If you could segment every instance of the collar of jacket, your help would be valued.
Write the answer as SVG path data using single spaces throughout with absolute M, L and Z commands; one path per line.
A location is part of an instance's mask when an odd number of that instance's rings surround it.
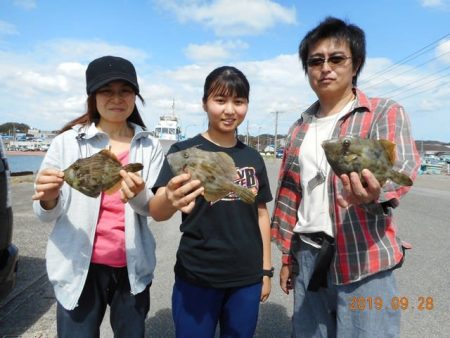
M 93 121 L 90 125 L 86 125 L 80 124 L 73 126 L 72 129 L 78 134 L 77 138 L 82 139 L 90 139 L 97 136 L 106 135 L 106 134 L 98 130 L 94 122 Z M 141 137 L 146 137 L 151 135 L 150 132 L 144 129 L 139 125 L 129 122 L 130 126 L 134 129 L 134 135 L 133 139 L 137 139 Z
M 353 108 L 352 112 L 355 111 L 360 112 L 371 111 L 371 103 L 368 97 L 361 91 L 355 87 L 352 89 L 356 97 L 356 102 Z M 318 100 L 317 100 L 302 113 L 302 119 L 304 123 L 311 123 L 319 108 L 320 104 Z

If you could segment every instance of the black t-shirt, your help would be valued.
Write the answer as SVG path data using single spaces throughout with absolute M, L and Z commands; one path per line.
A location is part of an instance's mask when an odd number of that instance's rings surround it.
M 190 139 L 172 145 L 168 153 L 176 152 L 196 145 L 200 149 L 214 152 L 223 151 L 233 158 L 239 179 L 234 182 L 249 188 L 256 189 L 257 193 L 255 203 L 250 205 L 231 194 L 216 202 L 208 202 L 201 196 L 197 198 L 193 211 L 189 214 L 182 214 L 182 223 L 180 227 L 182 235 L 177 253 L 175 272 L 177 276 L 197 285 L 218 288 L 246 286 L 261 281 L 263 262 L 263 245 L 258 220 L 258 203 L 266 203 L 272 200 L 267 174 L 263 158 L 256 150 L 247 146 L 239 141 L 233 148 L 223 148 L 207 140 L 201 134 Z M 173 176 L 172 172 L 166 160 L 154 187 L 165 186 Z

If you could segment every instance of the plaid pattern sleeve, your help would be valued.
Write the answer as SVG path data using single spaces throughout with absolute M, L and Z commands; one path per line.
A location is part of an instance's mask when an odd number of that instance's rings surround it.
M 334 283 L 345 284 L 362 279 L 367 276 L 396 266 L 403 258 L 402 244 L 397 235 L 397 230 L 391 208 L 385 213 L 381 203 L 389 202 L 392 207 L 397 206 L 401 197 L 410 189 L 389 182 L 383 186 L 379 200 L 365 206 L 351 206 L 345 209 L 338 206 L 335 195 L 342 189 L 341 180 L 331 172 L 329 195 L 336 245 L 336 253 L 330 269 Z M 410 122 L 402 106 L 391 100 L 367 97 L 363 92 L 355 89 L 357 100 L 353 110 L 340 119 L 333 133 L 333 137 L 348 135 L 357 135 L 364 138 L 387 139 L 395 143 L 397 156 L 394 169 L 403 172 L 414 180 L 420 163 L 420 158 L 411 134 Z M 272 238 L 282 252 L 284 265 L 292 263 L 290 252 L 293 229 L 297 222 L 297 212 L 302 196 L 300 181 L 301 174 L 298 159 L 300 146 L 311 120 L 311 115 L 317 108 L 317 103 L 308 109 L 290 129 L 278 180 L 278 186 L 272 220 Z
M 398 237 L 397 229 L 391 207 L 386 214 L 380 204 L 391 200 L 393 208 L 399 204 L 399 199 L 411 188 L 396 185 L 390 181 L 383 186 L 379 200 L 374 202 L 372 207 L 362 206 L 351 206 L 345 209 L 339 207 L 335 202 L 335 192 L 341 190 L 341 182 L 334 174 L 331 183 L 330 205 L 334 205 L 334 216 L 336 252 L 331 268 L 333 280 L 337 284 L 347 284 L 378 272 L 392 268 L 399 264 L 403 258 L 402 243 Z M 397 158 L 393 168 L 402 172 L 414 180 L 420 163 L 420 158 L 411 134 L 410 122 L 402 106 L 392 100 L 376 98 L 369 98 L 362 92 L 356 89 L 357 99 L 357 104 L 352 112 L 344 117 L 337 129 L 334 136 L 355 135 L 365 138 L 386 139 L 395 143 Z
M 282 252 L 282 264 L 292 264 L 292 257 L 290 252 L 293 229 L 297 222 L 297 211 L 301 200 L 302 194 L 300 180 L 300 172 L 298 156 L 301 142 L 306 132 L 308 124 L 303 124 L 303 117 L 294 123 L 289 132 L 286 141 L 286 145 L 278 179 L 278 185 L 271 226 L 272 239 L 277 245 Z

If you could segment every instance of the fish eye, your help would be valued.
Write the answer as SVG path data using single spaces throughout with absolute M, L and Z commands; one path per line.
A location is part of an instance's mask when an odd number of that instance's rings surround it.
M 347 148 L 351 145 L 351 141 L 348 139 L 344 139 L 343 142 L 343 146 Z
M 187 159 L 188 157 L 189 159 L 189 154 L 186 152 L 184 152 L 183 155 L 183 157 Z

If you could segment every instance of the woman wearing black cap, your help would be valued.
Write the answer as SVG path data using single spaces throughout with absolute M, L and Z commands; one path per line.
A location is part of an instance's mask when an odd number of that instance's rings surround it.
M 53 285 L 57 301 L 57 329 L 59 337 L 98 337 L 100 327 L 107 305 L 110 305 L 110 322 L 116 337 L 144 337 L 145 319 L 150 306 L 149 291 L 155 265 L 155 241 L 147 223 L 149 201 L 153 196 L 151 189 L 160 171 L 164 157 L 159 141 L 151 137 L 144 124 L 136 106 L 136 95 L 143 101 L 140 93 L 134 65 L 121 57 L 105 56 L 91 62 L 86 70 L 87 112 L 64 126 L 61 132 L 53 141 L 44 159 L 35 182 L 34 211 L 43 222 L 56 221 L 48 243 L 46 256 L 48 276 Z M 88 197 L 64 184 L 62 171 L 78 159 L 88 157 L 105 148 L 109 149 L 123 164 L 137 162 L 144 164 L 140 174 L 121 171 L 122 180 L 121 189 L 112 195 L 102 194 L 96 198 Z

